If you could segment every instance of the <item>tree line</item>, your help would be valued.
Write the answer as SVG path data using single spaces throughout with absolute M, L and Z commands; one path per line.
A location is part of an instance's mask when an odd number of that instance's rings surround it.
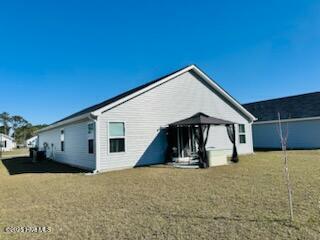
M 33 125 L 21 116 L 17 115 L 12 115 L 12 116 L 7 112 L 3 112 L 1 113 L 0 114 L 0 133 L 2 133 L 10 136 L 13 137 L 18 144 L 24 144 L 26 140 L 36 135 L 36 131 L 44 127 L 49 126 L 45 124 L 35 125 Z

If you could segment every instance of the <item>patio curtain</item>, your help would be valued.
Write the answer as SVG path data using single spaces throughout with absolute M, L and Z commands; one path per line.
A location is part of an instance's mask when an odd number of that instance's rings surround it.
M 193 131 L 198 145 L 198 153 L 199 157 L 200 167 L 205 168 L 209 167 L 207 155 L 206 150 L 206 146 L 208 138 L 209 131 L 210 129 L 210 125 L 199 125 L 193 127 Z
M 231 161 L 236 163 L 237 162 L 239 161 L 238 156 L 236 145 L 236 140 L 235 125 L 233 124 L 229 124 L 231 125 L 226 125 L 228 135 L 230 140 L 233 144 L 233 151 Z
M 174 146 L 176 135 L 176 128 L 172 127 L 168 127 L 167 130 L 167 140 L 168 146 L 167 144 L 166 158 L 166 162 L 168 162 L 172 161 L 172 158 L 174 154 L 173 148 L 176 146 Z

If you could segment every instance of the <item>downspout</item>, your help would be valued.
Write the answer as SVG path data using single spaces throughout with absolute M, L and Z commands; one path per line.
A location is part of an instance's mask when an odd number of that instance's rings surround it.
M 89 117 L 90 120 L 94 121 L 95 125 L 95 136 L 94 134 L 95 140 L 95 152 L 96 164 L 96 168 L 93 172 L 93 174 L 98 174 L 101 168 L 100 165 L 100 130 L 99 132 L 100 126 L 98 116 L 96 116 L 92 114 L 90 114 Z
M 253 125 L 254 121 L 253 121 L 249 123 L 250 129 L 250 133 L 249 137 L 250 136 L 251 147 L 251 151 L 254 155 L 255 154 L 254 150 L 253 141 Z

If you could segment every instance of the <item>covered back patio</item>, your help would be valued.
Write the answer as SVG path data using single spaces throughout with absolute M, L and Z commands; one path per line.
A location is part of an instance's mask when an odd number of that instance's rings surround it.
M 208 139 L 210 128 L 213 126 L 225 126 L 230 140 L 233 145 L 232 155 L 231 160 L 233 162 L 238 162 L 238 157 L 235 139 L 235 123 L 230 121 L 225 120 L 209 116 L 200 112 L 190 117 L 170 124 L 168 128 L 168 162 L 185 162 L 194 163 L 198 164 L 200 168 L 205 168 L 209 167 L 209 163 L 207 151 L 206 147 Z

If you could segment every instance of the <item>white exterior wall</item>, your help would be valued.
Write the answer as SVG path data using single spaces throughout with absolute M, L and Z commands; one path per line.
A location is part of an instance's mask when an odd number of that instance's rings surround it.
M 15 142 L 8 136 L 3 134 L 0 134 L 0 143 L 1 141 L 4 145 L 4 141 L 6 141 L 6 147 L 2 147 L 1 150 L 1 151 L 5 152 L 3 151 L 12 151 L 16 146 Z
M 230 157 L 232 153 L 233 144 L 231 143 L 227 133 L 226 128 L 225 126 L 211 126 L 211 127 L 207 144 L 206 148 L 210 148 L 212 147 L 218 149 L 226 149 L 228 150 Z M 236 125 L 236 136 L 237 150 L 239 154 L 244 154 L 253 153 L 253 149 L 252 130 L 252 125 L 253 124 L 249 123 L 240 122 L 240 123 L 245 124 L 246 138 L 246 144 L 240 144 L 239 141 L 239 132 L 238 125 Z M 225 119 L 231 121 L 233 121 L 229 119 Z
M 44 143 L 47 143 L 49 146 L 46 150 L 47 157 L 56 161 L 70 165 L 79 167 L 87 169 L 95 169 L 96 166 L 95 161 L 95 148 L 94 150 L 94 154 L 88 154 L 88 123 L 92 121 L 84 121 L 82 122 L 74 123 L 50 130 L 43 132 L 38 133 L 39 141 L 39 146 L 40 150 L 44 150 Z M 64 131 L 64 152 L 61 151 L 61 146 L 60 137 L 62 128 Z
M 246 136 L 247 144 L 238 144 L 238 133 L 237 138 L 238 153 L 242 154 L 253 153 L 252 142 L 251 123 L 220 97 L 200 81 L 192 73 L 187 72 L 139 96 L 103 113 L 99 118 L 100 150 L 100 170 L 109 170 L 127 168 L 136 166 L 162 162 L 165 160 L 166 146 L 166 136 L 161 127 L 165 127 L 169 124 L 182 119 L 189 117 L 195 113 L 202 112 L 211 116 L 244 124 L 247 132 Z M 108 153 L 109 149 L 108 136 L 108 121 L 124 121 L 126 125 L 126 153 Z M 228 137 L 225 127 L 218 127 L 212 126 L 207 146 L 222 149 L 232 149 L 232 145 Z
M 288 125 L 288 148 L 295 149 L 307 149 L 320 148 L 320 120 L 305 120 L 303 121 L 299 121 L 284 123 L 282 125 L 284 130 Z M 254 148 L 281 148 L 279 136 L 278 123 L 266 123 L 262 124 L 253 124 L 253 132 Z
M 32 148 L 36 147 L 38 138 L 39 137 L 35 136 L 31 138 L 26 140 L 26 145 L 28 148 Z

